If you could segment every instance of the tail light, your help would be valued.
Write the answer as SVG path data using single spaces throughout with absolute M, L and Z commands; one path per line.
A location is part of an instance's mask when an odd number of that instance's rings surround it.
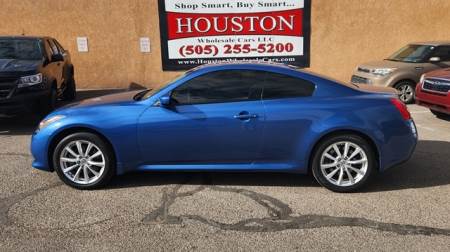
M 404 120 L 411 120 L 412 118 L 410 112 L 409 112 L 407 107 L 403 102 L 396 98 L 392 98 L 394 99 L 391 99 L 391 103 L 393 104 L 400 113 L 402 116 Z

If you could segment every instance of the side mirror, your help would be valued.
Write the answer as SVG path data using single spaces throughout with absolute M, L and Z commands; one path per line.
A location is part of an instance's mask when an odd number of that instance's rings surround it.
M 165 95 L 159 98 L 159 103 L 160 101 L 161 106 L 166 107 L 168 107 L 170 104 L 171 100 L 170 95 Z
M 430 62 L 435 63 L 442 61 L 441 60 L 441 58 L 439 57 L 431 57 L 429 60 Z
M 54 54 L 53 56 L 52 54 L 51 61 L 54 62 L 59 62 L 64 61 L 64 59 L 63 55 L 59 54 Z

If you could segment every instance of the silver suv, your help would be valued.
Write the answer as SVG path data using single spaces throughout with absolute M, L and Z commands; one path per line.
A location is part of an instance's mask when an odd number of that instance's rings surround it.
M 422 42 L 410 44 L 404 47 L 385 60 L 366 63 L 357 67 L 350 81 L 355 84 L 368 84 L 380 86 L 394 87 L 398 90 L 400 99 L 405 103 L 410 103 L 414 102 L 415 92 L 415 86 L 419 81 L 422 74 L 436 69 L 450 67 L 450 42 Z

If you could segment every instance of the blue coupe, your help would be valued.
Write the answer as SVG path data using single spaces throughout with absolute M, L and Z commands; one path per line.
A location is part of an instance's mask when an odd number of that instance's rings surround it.
M 385 170 L 409 159 L 415 148 L 417 140 L 416 127 L 405 105 L 389 89 L 379 89 L 369 86 L 348 85 L 285 65 L 265 63 L 229 63 L 203 66 L 190 71 L 158 90 L 134 91 L 90 99 L 69 105 L 50 114 L 41 122 L 32 139 L 31 148 L 34 157 L 33 168 L 49 171 L 55 171 L 66 184 L 79 189 L 89 189 L 104 186 L 113 176 L 135 171 L 235 171 L 312 173 L 319 183 L 328 189 L 339 192 L 353 191 L 366 184 L 373 173 Z

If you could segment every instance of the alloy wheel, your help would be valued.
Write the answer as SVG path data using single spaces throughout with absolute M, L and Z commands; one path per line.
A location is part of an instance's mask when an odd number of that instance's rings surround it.
M 77 184 L 85 185 L 94 183 L 101 177 L 105 170 L 105 156 L 98 146 L 91 142 L 86 140 L 77 140 L 69 143 L 63 148 L 59 159 L 61 170 L 66 177 Z
M 405 103 L 409 102 L 414 96 L 414 91 L 413 87 L 407 84 L 406 84 L 398 86 L 398 90 L 400 91 L 399 98 Z
M 353 186 L 362 180 L 368 172 L 368 158 L 363 148 L 354 143 L 347 141 L 341 141 L 333 144 L 326 148 L 324 152 L 322 153 L 320 161 L 320 168 L 326 180 L 334 185 L 342 187 Z

